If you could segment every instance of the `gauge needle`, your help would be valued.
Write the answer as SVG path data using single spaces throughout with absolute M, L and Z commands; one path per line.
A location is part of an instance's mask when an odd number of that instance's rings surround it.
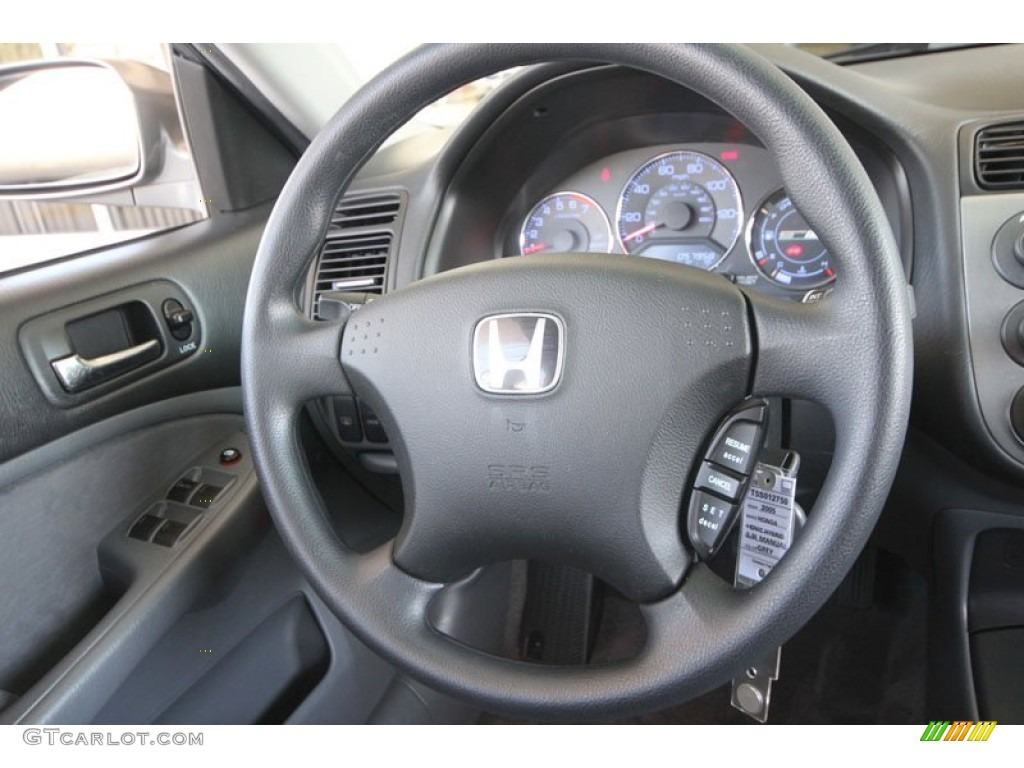
M 622 238 L 624 243 L 631 241 L 653 231 L 663 225 L 660 223 L 652 223 Z
M 538 243 L 533 245 L 528 246 L 522 250 L 523 255 L 528 255 L 542 251 L 546 250 L 547 245 L 543 243 Z

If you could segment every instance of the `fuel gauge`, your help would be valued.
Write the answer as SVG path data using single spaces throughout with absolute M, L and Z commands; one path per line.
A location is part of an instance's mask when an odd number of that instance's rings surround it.
M 784 190 L 779 189 L 762 203 L 752 218 L 748 232 L 748 242 L 750 254 L 756 268 L 769 281 L 782 287 L 795 290 L 804 290 L 823 287 L 835 280 L 830 254 Z

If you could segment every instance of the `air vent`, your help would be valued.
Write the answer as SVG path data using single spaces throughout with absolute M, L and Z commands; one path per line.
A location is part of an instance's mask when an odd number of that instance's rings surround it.
M 345 235 L 328 237 L 321 251 L 314 288 L 313 305 L 313 317 L 319 319 L 319 299 L 323 292 L 331 290 L 381 294 L 384 289 L 384 283 L 393 237 L 391 233 L 362 235 Z
M 975 139 L 975 171 L 977 182 L 982 188 L 996 190 L 1024 188 L 1024 122 L 1016 122 L 986 127 L 978 132 Z
M 344 199 L 335 212 L 331 220 L 331 228 L 349 229 L 359 227 L 380 226 L 386 226 L 392 224 L 398 216 L 401 206 L 401 200 L 398 194 L 390 193 L 386 194 Z
M 389 258 L 399 239 L 402 224 L 405 195 L 403 190 L 345 196 L 332 217 L 330 227 L 316 263 L 316 272 L 310 304 L 314 319 L 320 319 L 319 309 L 320 295 L 326 291 L 339 291 L 380 294 L 384 292 Z

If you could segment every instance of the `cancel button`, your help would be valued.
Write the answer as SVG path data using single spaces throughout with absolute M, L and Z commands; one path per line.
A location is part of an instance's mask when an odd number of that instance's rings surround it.
M 743 480 L 705 461 L 702 464 L 697 477 L 696 484 L 698 488 L 710 491 L 717 495 L 732 501 L 738 500 Z

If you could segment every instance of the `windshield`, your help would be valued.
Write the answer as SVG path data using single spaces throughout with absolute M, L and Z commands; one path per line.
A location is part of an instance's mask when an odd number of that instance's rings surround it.
M 840 64 L 915 55 L 978 45 L 974 43 L 798 43 L 793 46 Z

